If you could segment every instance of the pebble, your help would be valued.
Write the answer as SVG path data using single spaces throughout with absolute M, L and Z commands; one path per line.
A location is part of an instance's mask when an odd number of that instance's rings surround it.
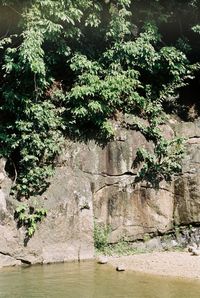
M 108 258 L 106 257 L 99 257 L 98 262 L 100 264 L 107 264 L 108 262 Z
M 123 265 L 119 265 L 116 267 L 116 271 L 125 271 L 125 267 Z

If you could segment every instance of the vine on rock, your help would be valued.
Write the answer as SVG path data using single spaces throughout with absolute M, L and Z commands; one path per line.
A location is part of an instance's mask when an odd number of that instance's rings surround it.
M 41 208 L 35 208 L 32 206 L 28 207 L 26 204 L 22 204 L 18 206 L 15 211 L 15 218 L 17 219 L 18 223 L 18 227 L 19 227 L 23 226 L 26 227 L 26 241 L 28 241 L 32 236 L 35 232 L 37 227 L 37 223 L 41 221 L 47 215 L 47 211 L 45 209 Z
M 182 159 L 185 155 L 185 138 L 178 138 L 166 139 L 161 132 L 160 128 L 150 126 L 147 128 L 143 127 L 142 131 L 148 136 L 148 139 L 153 141 L 153 152 L 150 152 L 144 148 L 140 148 L 137 150 L 136 157 L 133 163 L 133 167 L 137 167 L 139 163 L 140 168 L 134 182 L 146 181 L 151 186 L 156 189 L 158 189 L 161 181 L 171 182 L 173 175 L 180 173 L 182 169 L 181 164 Z M 149 135 L 149 130 L 151 131 Z M 145 131 L 148 130 L 148 132 Z

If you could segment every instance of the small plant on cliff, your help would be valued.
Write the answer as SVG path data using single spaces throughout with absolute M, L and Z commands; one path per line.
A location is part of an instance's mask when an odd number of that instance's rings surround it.
M 47 215 L 47 211 L 45 209 L 41 208 L 36 208 L 32 206 L 28 206 L 25 204 L 21 204 L 16 208 L 15 213 L 15 218 L 17 219 L 18 225 L 20 228 L 22 226 L 26 227 L 27 233 L 26 232 L 26 237 L 28 238 L 32 237 L 35 232 L 37 227 L 37 223 L 41 221 Z
M 136 177 L 135 182 L 146 181 L 150 184 L 155 188 L 159 188 L 159 185 L 162 180 L 168 181 L 168 182 L 172 180 L 173 175 L 180 173 L 182 169 L 181 164 L 182 159 L 185 155 L 185 139 L 181 138 L 176 138 L 169 140 L 165 139 L 161 133 L 160 129 L 156 127 L 156 134 L 153 128 L 151 134 L 149 138 L 151 141 L 153 137 L 154 139 L 153 144 L 154 142 L 153 152 L 151 153 L 147 151 L 147 150 L 143 148 L 138 148 L 136 158 L 134 161 L 133 166 L 136 167 L 140 164 L 142 165 Z

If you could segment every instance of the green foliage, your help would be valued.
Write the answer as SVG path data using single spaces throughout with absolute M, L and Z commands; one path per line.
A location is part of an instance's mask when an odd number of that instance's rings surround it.
M 45 209 L 41 208 L 35 208 L 31 206 L 29 206 L 25 204 L 21 204 L 16 208 L 15 213 L 15 217 L 19 226 L 19 227 L 24 226 L 26 227 L 27 236 L 28 238 L 32 237 L 35 232 L 37 227 L 37 223 L 41 221 L 47 215 L 47 211 Z
M 163 138 L 155 145 L 153 154 L 149 152 L 143 148 L 138 149 L 136 158 L 135 163 L 137 164 L 142 162 L 142 166 L 137 175 L 135 181 L 137 182 L 142 181 L 146 181 L 151 184 L 155 188 L 159 188 L 159 185 L 162 180 L 169 182 L 172 180 L 173 175 L 181 172 L 181 160 L 185 151 L 183 144 L 183 140 L 179 138 L 168 141 Z
M 78 73 L 76 85 L 69 91 L 67 98 L 67 106 L 68 116 L 78 129 L 85 125 L 92 124 L 97 130 L 102 131 L 108 135 L 109 138 L 114 133 L 109 124 L 109 120 L 113 117 L 117 110 L 121 110 L 128 111 L 134 108 L 135 104 L 135 101 L 143 100 L 136 90 L 142 87 L 141 86 L 138 77 L 138 72 L 130 69 L 124 70 L 120 64 L 113 61 L 111 63 L 106 57 L 103 61 L 95 62 L 88 60 L 87 57 L 80 55 L 76 55 L 72 60 L 71 68 Z M 108 64 L 105 69 L 103 64 Z M 110 56 L 109 60 L 113 60 Z
M 164 137 L 164 133 L 154 124 L 157 123 L 152 121 L 148 127 L 140 124 L 140 130 L 151 142 L 152 140 L 154 145 L 153 152 L 149 152 L 144 148 L 139 148 L 136 155 L 136 159 L 134 161 L 133 166 L 137 167 L 139 163 L 141 165 L 136 178 L 134 182 L 144 181 L 148 182 L 155 188 L 159 188 L 159 183 L 163 180 L 170 182 L 173 176 L 173 175 L 181 172 L 181 161 L 185 154 L 185 145 L 184 147 L 185 140 L 182 138 L 172 138 L 168 140 Z
M 116 244 L 109 244 L 109 235 L 111 231 L 109 226 L 108 226 L 94 222 L 94 244 L 96 251 L 97 254 L 103 254 L 108 256 L 112 256 L 116 255 L 119 256 L 126 255 L 130 255 L 138 253 L 142 253 L 147 252 L 147 250 L 139 249 L 132 247 L 130 243 L 127 242 L 122 239 Z
M 94 3 L 88 0 L 83 0 L 76 4 L 66 1 L 36 1 L 25 2 L 20 8 L 22 12 L 21 33 L 9 36 L 1 40 L 2 60 L 1 64 L 2 76 L 1 94 L 3 99 L 1 110 L 6 116 L 0 127 L 1 155 L 5 155 L 13 160 L 16 164 L 17 173 L 15 190 L 17 197 L 35 195 L 43 192 L 48 185 L 48 178 L 53 174 L 53 160 L 61 150 L 63 131 L 79 136 L 88 131 L 88 127 L 97 132 L 98 138 L 111 139 L 114 135 L 114 129 L 112 125 L 112 120 L 118 112 L 123 113 L 136 114 L 142 118 L 148 119 L 150 126 L 146 131 L 151 135 L 152 123 L 163 110 L 162 103 L 169 95 L 173 95 L 176 89 L 186 84 L 186 80 L 192 77 L 191 67 L 184 53 L 172 46 L 160 46 L 161 37 L 155 22 L 146 22 L 137 38 L 132 39 L 132 30 L 134 26 L 131 21 L 131 1 L 122 1 L 112 2 L 104 6 L 101 1 Z M 99 37 L 103 44 L 100 51 L 91 44 L 91 49 L 85 50 L 83 36 L 87 42 L 87 26 L 99 28 Z M 69 74 L 72 78 L 61 83 L 58 66 L 63 70 L 62 78 Z M 100 16 L 105 10 L 109 15 L 107 22 L 100 22 Z M 14 5 L 14 1 L 8 2 L 4 1 L 5 6 Z
M 194 26 L 193 25 L 192 29 L 194 32 L 200 34 L 200 25 L 198 24 Z
M 106 255 L 107 256 L 125 256 L 144 253 L 150 252 L 150 250 L 143 248 L 135 248 L 130 245 L 132 244 L 123 240 L 120 240 L 118 243 L 114 244 L 109 244 L 106 246 L 105 246 L 103 250 L 97 250 L 97 253 Z
M 19 104 L 15 98 L 11 99 L 9 94 L 4 93 L 6 97 L 3 109 L 6 105 L 6 109 L 15 120 L 12 126 L 8 126 L 1 132 L 0 137 L 3 149 L 7 148 L 7 154 L 13 155 L 13 160 L 17 161 L 18 163 L 17 167 L 19 172 L 17 179 L 17 184 L 15 188 L 17 192 L 18 197 L 23 196 L 28 197 L 31 195 L 35 195 L 43 191 L 48 184 L 48 179 L 52 174 L 54 157 L 60 152 L 60 148 L 62 141 L 61 129 L 62 123 L 59 112 L 55 107 L 53 103 L 46 101 L 45 102 L 39 101 L 35 103 L 29 99 L 24 98 Z M 15 156 L 16 148 L 19 155 L 19 161 Z
M 129 20 L 131 13 L 127 8 L 130 6 L 130 1 L 124 0 L 126 1 L 118 1 L 118 3 L 116 4 L 112 4 L 111 2 L 110 8 L 110 12 L 111 20 L 109 24 L 108 30 L 106 34 L 106 37 L 114 42 L 118 42 L 123 41 L 126 36 L 131 34 L 131 24 Z
M 106 248 L 108 244 L 108 240 L 110 231 L 110 228 L 107 226 L 102 225 L 95 222 L 94 223 L 94 245 L 96 249 L 102 252 L 103 252 L 105 248 Z

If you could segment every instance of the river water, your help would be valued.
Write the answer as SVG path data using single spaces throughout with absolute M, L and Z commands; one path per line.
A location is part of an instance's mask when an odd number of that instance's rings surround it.
M 50 265 L 25 267 L 16 267 L 0 270 L 0 298 L 38 298 L 42 297 L 49 298 L 53 297 L 58 298 L 146 298 L 200 298 L 200 282 L 196 281 L 182 280 L 139 274 L 127 271 L 123 272 L 118 272 L 109 265 L 99 265 L 94 262 L 83 262 L 79 263 L 70 263 Z

